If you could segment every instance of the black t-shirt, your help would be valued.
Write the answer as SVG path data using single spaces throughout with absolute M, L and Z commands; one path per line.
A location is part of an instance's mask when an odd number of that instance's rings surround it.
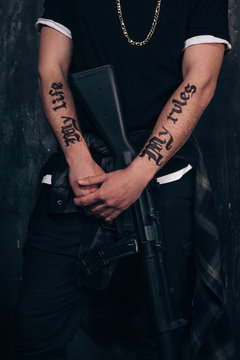
M 67 36 L 72 36 L 74 52 L 71 72 L 76 72 L 112 63 L 117 75 L 127 130 L 152 129 L 161 110 L 169 98 L 182 81 L 181 66 L 182 57 L 185 41 L 198 36 L 209 36 L 228 41 L 227 0 L 162 0 L 160 13 L 156 29 L 151 39 L 146 45 L 137 47 L 129 44 L 122 31 L 119 20 L 115 0 L 67 0 L 46 0 L 44 4 L 45 10 L 42 19 L 47 19 L 62 26 Z M 123 16 L 129 36 L 134 40 L 141 41 L 145 38 L 151 26 L 157 1 L 153 0 L 121 0 Z M 85 114 L 80 113 L 79 120 L 83 129 L 89 129 L 89 121 L 85 118 Z

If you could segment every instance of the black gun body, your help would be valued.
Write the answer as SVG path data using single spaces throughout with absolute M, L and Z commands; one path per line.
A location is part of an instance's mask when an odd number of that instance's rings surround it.
M 154 209 L 150 193 L 146 187 L 139 199 L 130 207 L 131 214 L 134 221 L 134 225 L 137 233 L 139 250 L 141 261 L 143 267 L 148 297 L 148 309 L 152 331 L 155 337 L 160 360 L 179 360 L 174 349 L 171 331 L 174 326 L 173 323 L 170 299 L 165 268 L 164 249 L 164 243 L 160 227 L 159 218 Z M 115 164 L 115 169 L 120 169 L 129 165 L 135 156 L 135 152 L 130 145 L 125 134 L 123 118 L 118 90 L 113 70 L 111 64 L 106 66 L 75 74 L 71 78 L 71 86 L 75 95 L 79 100 L 81 104 L 89 114 L 92 121 L 98 132 L 112 152 Z

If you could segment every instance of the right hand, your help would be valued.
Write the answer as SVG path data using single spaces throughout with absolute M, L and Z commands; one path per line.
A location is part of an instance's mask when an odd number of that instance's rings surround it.
M 80 197 L 95 192 L 99 187 L 99 185 L 81 186 L 79 184 L 79 180 L 85 178 L 89 176 L 95 176 L 100 175 L 105 173 L 103 169 L 92 159 L 88 161 L 80 161 L 73 163 L 69 165 L 69 181 L 73 191 L 75 195 L 75 197 Z

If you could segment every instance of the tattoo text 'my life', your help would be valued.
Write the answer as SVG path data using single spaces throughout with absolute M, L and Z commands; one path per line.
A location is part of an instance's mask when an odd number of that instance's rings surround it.
M 53 84 L 52 82 L 51 88 L 49 92 L 49 96 L 50 94 L 53 98 L 52 103 L 54 106 L 52 109 L 55 111 L 56 111 L 62 108 L 66 108 L 65 95 L 63 91 L 62 92 L 63 86 L 63 84 L 59 82 L 59 83 L 54 82 Z

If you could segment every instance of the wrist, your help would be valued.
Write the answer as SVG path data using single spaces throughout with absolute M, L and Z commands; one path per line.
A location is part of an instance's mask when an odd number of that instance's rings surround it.
M 129 166 L 128 168 L 143 184 L 145 187 L 151 181 L 155 174 L 159 169 L 159 167 L 147 161 L 143 158 L 140 158 L 138 155 L 132 162 Z
M 64 149 L 65 158 L 67 162 L 69 167 L 72 167 L 80 163 L 88 163 L 93 162 L 93 160 L 88 148 L 86 144 L 85 143 L 85 147 L 83 144 L 79 145 L 75 144 L 75 145 L 68 149 Z

